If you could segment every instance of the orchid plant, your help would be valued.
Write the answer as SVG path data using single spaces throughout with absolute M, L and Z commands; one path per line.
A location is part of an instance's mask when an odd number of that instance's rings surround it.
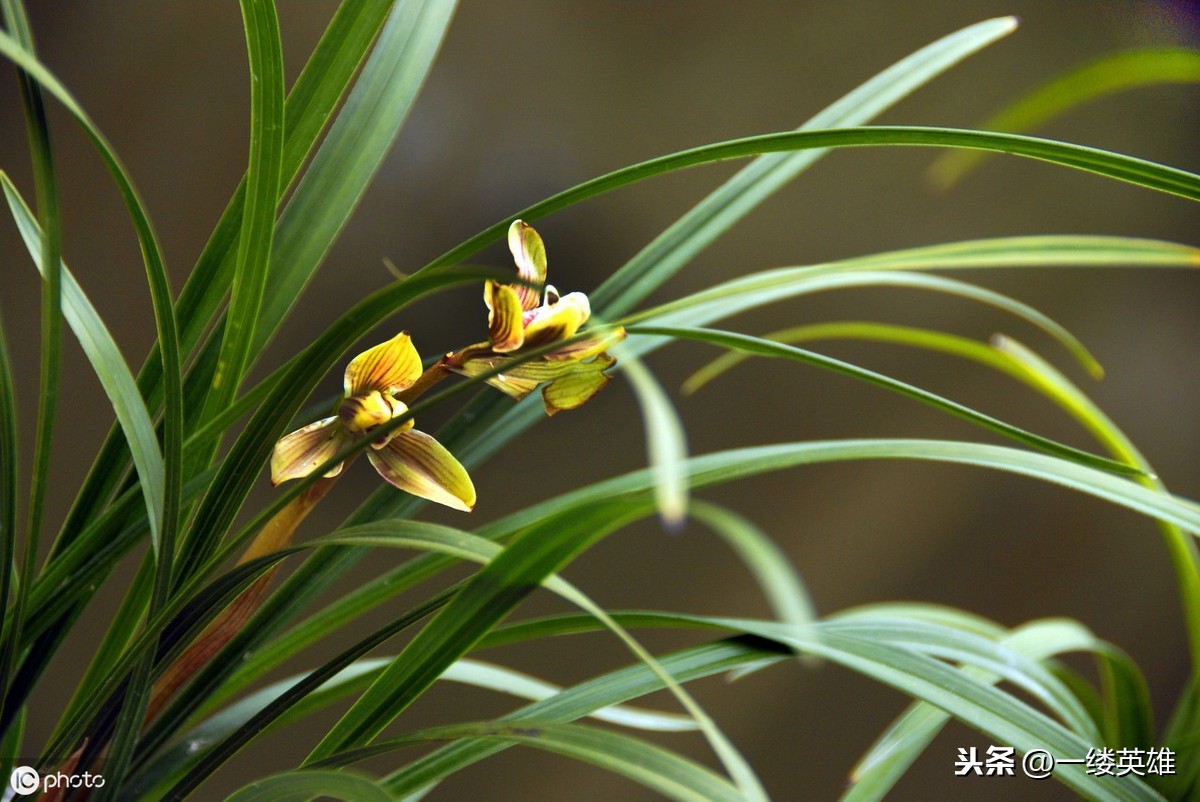
M 854 320 L 812 323 L 760 336 L 714 328 L 713 322 L 778 301 L 837 287 L 900 286 L 985 302 L 1049 333 L 1091 369 L 1098 368 L 1082 344 L 1052 319 L 1004 294 L 940 274 L 961 268 L 1116 265 L 1196 267 L 1196 246 L 1122 236 L 1012 235 L 756 272 L 751 264 L 714 286 L 651 307 L 646 298 L 737 221 L 832 149 L 869 145 L 955 148 L 935 169 L 948 185 L 988 152 L 1027 157 L 1192 201 L 1200 200 L 1200 175 L 1124 154 L 1015 132 L 1114 88 L 1113 72 L 1136 67 L 1140 84 L 1200 81 L 1200 53 L 1185 50 L 1124 53 L 1056 79 L 979 130 L 867 125 L 905 96 L 1016 28 L 1014 18 L 992 19 L 947 35 L 885 70 L 795 130 L 715 143 L 624 167 L 519 210 L 363 299 L 260 380 L 250 371 L 359 202 L 415 99 L 454 13 L 453 0 L 347 0 L 339 5 L 296 83 L 286 88 L 277 11 L 272 0 L 240 0 L 250 68 L 250 149 L 246 174 L 181 292 L 173 293 L 149 215 L 113 147 L 68 89 L 38 57 L 22 0 L 1 0 L 0 52 L 16 66 L 29 133 L 34 203 L 0 172 L 7 208 L 42 280 L 41 368 L 27 502 L 21 502 L 16 391 L 27 392 L 0 329 L 0 594 L 6 601 L 0 644 L 0 768 L 11 783 L 1 802 L 32 794 L 50 800 L 289 799 L 438 799 L 443 779 L 516 745 L 595 764 L 667 798 L 692 801 L 797 798 L 797 788 L 770 789 L 688 686 L 706 675 L 746 676 L 795 657 L 838 664 L 906 694 L 912 702 L 851 770 L 844 800 L 884 798 L 952 719 L 981 732 L 1018 765 L 1030 754 L 1060 759 L 1052 778 L 1091 800 L 1190 800 L 1200 796 L 1200 588 L 1200 504 L 1170 494 L 1129 439 L 1065 373 L 1010 337 L 983 342 L 937 330 Z M 791 466 L 853 459 L 907 459 L 984 466 L 1085 492 L 1155 520 L 1176 575 L 1193 670 L 1166 727 L 1155 727 L 1150 689 L 1136 663 L 1081 622 L 1052 617 L 1011 628 L 944 605 L 874 604 L 820 617 L 783 549 L 741 513 L 696 496 L 705 487 Z M 691 456 L 671 400 L 642 358 L 674 341 L 699 341 L 727 352 L 687 381 L 690 393 L 753 355 L 817 366 L 909 397 L 1010 441 L 867 439 L 775 443 Z M 766 619 L 604 609 L 559 572 L 606 535 L 656 514 L 670 528 L 689 516 L 717 532 L 745 563 L 773 613 Z M 67 246 L 46 104 L 60 104 L 88 136 L 119 190 L 141 246 L 158 338 L 140 372 L 124 358 L 86 292 L 100 277 Z M 649 465 L 513 511 L 470 472 L 546 416 L 581 408 L 615 377 L 627 378 L 644 414 Z M 633 182 L 712 161 L 754 159 L 587 295 L 548 285 L 547 247 L 530 222 Z M 972 361 L 1026 384 L 1088 429 L 1104 453 L 1072 447 L 898 379 L 799 346 L 838 337 L 909 346 Z M 72 330 L 112 405 L 116 422 L 53 538 L 46 512 L 52 445 L 68 428 L 56 422 L 63 328 Z M 563 688 L 479 655 L 591 631 L 604 631 L 631 663 Z M 462 347 L 424 361 L 413 342 L 435 342 L 410 324 L 407 309 L 454 285 L 484 294 L 478 318 L 462 321 Z M 442 682 L 465 683 L 523 698 L 507 713 L 425 728 L 404 713 Z M 343 525 L 322 530 L 309 515 L 362 453 L 382 481 Z M 236 788 L 224 766 L 281 729 L 308 752 L 289 769 Z M 93 654 L 79 655 L 68 638 L 105 597 L 121 600 Z M 1156 756 L 1157 771 L 1099 772 L 1073 759 L 1136 750 Z M 699 632 L 697 643 L 656 655 L 636 636 L 643 626 Z M 332 600 L 324 592 L 367 554 L 383 572 Z M 52 713 L 35 701 L 47 676 L 77 678 L 76 691 Z M 518 616 L 537 587 L 559 596 L 578 613 Z M 682 754 L 670 739 L 677 730 L 703 734 L 720 768 Z M 505 237 L 517 269 L 467 266 L 472 255 Z M 304 411 L 321 378 L 345 364 L 341 396 Z M 467 513 L 447 525 L 420 519 L 428 503 Z M 1099 680 L 1057 658 L 1074 650 L 1094 657 Z M 665 689 L 681 712 L 635 706 L 638 699 Z M 435 407 L 450 420 L 432 435 L 414 427 Z M 273 495 L 260 507 L 250 492 L 268 469 Z M 332 724 L 297 728 L 323 709 L 337 710 Z M 351 644 L 334 636 L 353 625 L 370 630 Z

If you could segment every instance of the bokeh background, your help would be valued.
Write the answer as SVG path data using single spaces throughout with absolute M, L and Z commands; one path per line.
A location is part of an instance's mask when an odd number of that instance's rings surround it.
M 1062 70 L 1118 48 L 1197 44 L 1199 19 L 1194 4 L 1103 0 L 928 0 L 924 2 L 580 2 L 464 0 L 421 98 L 358 212 L 284 329 L 259 360 L 260 375 L 303 346 L 356 300 L 390 280 L 383 259 L 411 271 L 472 233 L 555 191 L 626 164 L 697 144 L 790 128 L 889 64 L 946 33 L 990 16 L 1019 14 L 1022 28 L 895 107 L 880 122 L 966 126 Z M 702 492 L 742 512 L 775 536 L 799 567 L 823 613 L 883 600 L 920 600 L 961 606 L 1012 625 L 1043 616 L 1074 616 L 1132 654 L 1147 670 L 1160 712 L 1173 701 L 1188 668 L 1167 555 L 1151 522 L 1095 500 L 1023 479 L 943 465 L 860 463 L 790 471 Z M 176 287 L 180 286 L 245 167 L 248 101 L 243 35 L 236 3 L 64 0 L 30 4 L 41 53 L 122 153 L 155 221 Z M 950 194 L 932 191 L 924 175 L 931 150 L 874 149 L 833 153 L 739 224 L 656 295 L 666 300 L 743 272 L 965 238 L 1031 233 L 1112 233 L 1195 242 L 1195 210 L 1186 201 L 1014 157 L 994 160 Z M 977 280 L 1047 310 L 1079 335 L 1109 371 L 1090 391 L 1180 494 L 1199 498 L 1200 280 L 1193 274 L 1126 269 L 1105 271 L 987 272 Z M 696 693 L 780 799 L 833 799 L 855 760 L 907 700 L 837 667 L 787 664 L 736 683 L 701 682 Z M 799 365 L 751 363 L 692 398 L 678 396 L 679 383 L 714 353 L 681 344 L 656 354 L 649 363 L 677 399 L 694 453 L 774 441 L 864 436 L 988 437 L 904 399 Z M 614 535 L 572 566 L 567 576 L 608 607 L 677 609 L 714 614 L 766 615 L 761 595 L 728 549 L 697 524 L 676 535 L 649 524 Z M 52 115 L 64 211 L 65 255 L 132 363 L 141 364 L 154 328 L 135 240 L 111 182 L 80 132 L 55 108 Z M 618 380 L 583 410 L 544 422 L 474 475 L 481 500 L 469 523 L 480 524 L 536 499 L 638 467 L 645 460 L 640 417 L 628 386 Z M 538 223 L 550 255 L 551 281 L 564 290 L 589 290 L 737 168 L 718 164 L 658 179 L 593 200 Z M 817 296 L 744 315 L 727 325 L 754 334 L 807 321 L 861 319 L 934 326 L 981 339 L 1001 330 L 1046 353 L 1080 383 L 1088 380 L 1041 332 L 965 301 L 888 289 Z M 1199 90 L 1176 86 L 1141 90 L 1104 100 L 1053 123 L 1044 134 L 1196 169 Z M 1083 433 L 1033 393 L 973 365 L 881 346 L 829 344 L 822 351 L 876 368 L 1055 438 L 1089 447 Z M 513 749 L 447 781 L 434 799 L 649 799 L 644 789 L 562 758 Z M 52 488 L 52 523 L 60 520 L 113 416 L 69 335 Z M 37 281 L 12 225 L 0 222 L 0 306 L 15 355 L 28 464 L 37 381 Z M 1052 783 L 952 778 L 955 748 L 989 742 L 955 723 L 895 791 L 895 798 L 1058 799 L 1068 795 Z M 562 683 L 582 679 L 630 659 L 612 637 L 596 635 L 490 657 Z M 389 323 L 408 329 L 426 355 L 480 339 L 484 315 L 477 291 L 450 293 Z M 42 739 L 100 635 L 123 584 L 119 574 L 53 669 L 55 679 L 34 702 L 29 736 Z M 294 764 L 333 719 L 327 714 L 307 733 L 264 739 L 196 797 L 216 800 L 252 776 Z M 439 689 L 401 719 L 403 728 L 502 714 L 513 702 L 457 686 Z M 286 0 L 280 6 L 289 72 L 293 79 L 332 11 L 333 3 Z M 0 80 L 0 166 L 33 196 L 14 79 Z M 356 465 L 306 531 L 326 532 L 377 483 L 365 465 Z M 386 552 L 343 582 L 342 591 L 403 557 Z M 710 761 L 700 736 L 679 736 L 671 745 Z M 648 632 L 645 641 L 661 650 L 692 640 Z M 343 640 L 406 608 L 401 598 Z M 529 612 L 560 609 L 552 599 L 536 597 Z M 292 669 L 315 664 L 328 648 L 307 654 Z M 270 497 L 265 474 L 251 507 Z M 479 261 L 508 264 L 498 247 Z

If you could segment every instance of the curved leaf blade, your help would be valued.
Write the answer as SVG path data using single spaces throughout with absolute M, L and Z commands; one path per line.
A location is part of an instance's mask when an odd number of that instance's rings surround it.
M 983 129 L 1010 132 L 1021 132 L 1034 130 L 1050 120 L 1083 105 L 1111 94 L 1154 85 L 1186 83 L 1200 83 L 1200 51 L 1182 48 L 1135 50 L 1106 55 L 1067 72 L 1042 85 L 987 119 L 979 126 Z M 930 178 L 943 189 L 953 186 L 988 157 L 982 153 L 957 152 L 943 155 L 930 166 Z
M 721 330 L 659 326 L 639 326 L 629 329 L 630 333 L 662 336 L 699 341 L 758 355 L 788 359 L 820 367 L 885 388 L 976 424 L 1029 446 L 1077 463 L 1116 473 L 1141 475 L 1140 469 L 1091 454 L 1036 435 L 933 393 L 869 370 L 826 356 L 771 340 Z

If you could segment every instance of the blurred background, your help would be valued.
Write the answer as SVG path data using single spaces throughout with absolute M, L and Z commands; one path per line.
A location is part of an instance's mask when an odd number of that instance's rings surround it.
M 944 34 L 991 16 L 1018 14 L 1022 27 L 886 113 L 881 123 L 968 126 L 1057 73 L 1105 53 L 1140 46 L 1197 45 L 1197 6 L 1178 2 L 931 0 L 924 2 L 579 2 L 463 0 L 421 98 L 368 195 L 284 329 L 257 362 L 261 376 L 310 341 L 359 298 L 390 281 L 383 259 L 411 272 L 454 244 L 550 193 L 635 161 L 712 141 L 790 129 L 891 63 Z M 1044 616 L 1074 616 L 1131 654 L 1146 669 L 1160 713 L 1172 704 L 1188 669 L 1172 570 L 1151 522 L 1085 496 L 1024 479 L 958 467 L 892 462 L 809 467 L 700 492 L 737 510 L 770 532 L 795 561 L 823 614 L 886 599 L 959 605 L 1012 626 Z M 41 54 L 123 155 L 152 215 L 178 290 L 245 168 L 248 85 L 240 17 L 234 3 L 64 0 L 29 4 Z M 949 194 L 932 190 L 924 172 L 936 154 L 923 148 L 834 152 L 734 228 L 655 296 L 667 300 L 741 273 L 919 245 L 1010 234 L 1097 233 L 1154 237 L 1195 244 L 1195 207 L 1179 199 L 1027 160 L 997 157 Z M 1094 395 L 1179 494 L 1199 498 L 1200 277 L 1183 272 L 1119 269 L 1103 271 L 989 271 L 977 280 L 1046 310 L 1081 337 L 1109 372 L 1095 384 L 1039 331 L 976 304 L 902 290 L 840 292 L 766 308 L 723 325 L 755 335 L 802 322 L 855 319 L 931 326 L 982 339 L 1002 331 L 1043 352 Z M 698 698 L 752 762 L 776 799 L 833 799 L 859 755 L 906 704 L 905 697 L 836 667 L 789 663 L 730 685 L 718 679 L 696 685 Z M 904 399 L 802 366 L 759 360 L 686 399 L 676 388 L 715 351 L 679 344 L 657 353 L 649 363 L 678 402 L 694 453 L 767 442 L 869 436 L 991 439 L 982 432 Z M 604 605 L 762 617 L 769 612 L 751 578 L 721 542 L 698 525 L 670 535 L 651 522 L 610 537 L 572 566 L 566 575 Z M 153 338 L 153 322 L 136 241 L 114 187 L 83 136 L 56 107 L 51 114 L 64 213 L 65 256 L 132 363 L 139 366 Z M 639 467 L 645 459 L 640 417 L 627 384 L 618 379 L 583 410 L 543 422 L 474 475 L 481 499 L 469 522 L 476 526 L 535 500 Z M 586 202 L 537 224 L 549 250 L 550 280 L 562 290 L 590 290 L 741 165 L 722 163 L 651 181 Z M 1055 122 L 1041 134 L 1196 169 L 1200 89 L 1176 86 L 1140 90 L 1103 100 Z M 1082 432 L 1038 396 L 979 366 L 885 346 L 822 343 L 818 350 L 891 374 L 1050 437 L 1091 448 Z M 561 757 L 512 749 L 445 782 L 435 799 L 644 799 L 644 789 Z M 68 333 L 49 522 L 60 521 L 113 417 L 99 386 Z M 15 359 L 28 467 L 37 389 L 38 282 L 12 224 L 0 223 L 0 306 Z M 953 723 L 897 788 L 894 798 L 1061 799 L 1061 786 L 1022 779 L 953 778 L 956 747 L 990 743 L 968 727 Z M 477 290 L 462 290 L 403 313 L 378 334 L 409 328 L 426 356 L 482 339 L 485 314 Z M 630 661 L 612 636 L 596 635 L 485 656 L 563 684 Z M 125 584 L 118 575 L 53 669 L 56 678 L 33 703 L 29 737 L 40 743 L 95 645 Z M 334 718 L 318 715 L 306 737 L 266 738 L 207 785 L 197 798 L 216 799 L 255 775 L 295 765 Z M 403 728 L 499 715 L 516 703 L 455 685 L 437 690 L 401 718 Z M 19 101 L 12 75 L 0 82 L 0 165 L 33 197 Z M 334 9 L 333 2 L 280 3 L 289 74 L 292 80 Z M 331 530 L 377 483 L 367 466 L 358 464 L 305 529 L 311 535 Z M 343 591 L 404 557 L 384 552 L 343 581 Z M 345 643 L 408 607 L 401 598 L 344 635 Z M 701 737 L 685 734 L 669 744 L 711 763 Z M 646 632 L 645 642 L 662 651 L 695 639 Z M 285 674 L 319 663 L 329 645 L 307 654 Z M 478 262 L 510 265 L 506 250 L 493 247 Z M 561 609 L 539 595 L 520 614 Z M 251 508 L 271 497 L 265 472 Z M 560 460 L 548 469 L 539 457 L 551 447 Z M 319 393 L 340 387 L 340 373 L 327 377 Z

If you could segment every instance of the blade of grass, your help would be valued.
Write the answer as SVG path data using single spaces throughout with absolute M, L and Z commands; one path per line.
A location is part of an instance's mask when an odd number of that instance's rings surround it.
M 629 329 L 630 334 L 656 335 L 703 342 L 758 355 L 792 360 L 827 369 L 890 390 L 971 422 L 1028 446 L 1079 464 L 1123 475 L 1141 475 L 1140 469 L 1091 454 L 1026 431 L 930 392 L 866 369 L 803 349 L 770 340 L 722 330 L 640 325 Z
M 19 594 L 19 585 L 14 585 L 14 579 L 19 578 L 16 554 L 19 488 L 16 399 L 5 331 L 0 318 L 0 573 L 0 601 L 6 610 L 17 610 L 14 597 Z M 0 681 L 0 693 L 7 690 L 9 676 L 19 648 L 19 618 L 14 615 L 12 623 L 6 615 L 0 622 Z M 8 759 L 9 754 L 0 752 L 0 758 Z M 11 728 L 8 735 L 19 738 Z M 6 764 L 0 768 L 12 768 Z
M 787 556 L 769 536 L 744 517 L 726 508 L 704 501 L 695 501 L 692 506 L 693 515 L 720 536 L 739 557 L 754 576 L 779 620 L 809 637 L 816 637 L 813 629 L 816 619 L 815 607 L 808 592 Z
M 393 797 L 376 781 L 364 776 L 340 771 L 298 771 L 275 775 L 258 780 L 242 788 L 227 798 L 227 802 L 304 802 L 316 798 L 330 798 L 351 802 L 393 802 Z
M 29 494 L 28 511 L 11 626 L 7 633 L 8 639 L 0 643 L 0 710 L 0 735 L 13 723 L 19 705 L 12 706 L 8 693 L 13 668 L 20 656 L 20 643 L 28 592 L 37 572 L 41 533 L 51 462 L 61 360 L 62 284 L 59 254 L 62 246 L 57 184 L 43 97 L 35 81 L 26 71 L 18 68 L 17 72 L 33 170 L 39 220 L 47 235 L 39 245 L 41 261 L 49 266 L 44 275 L 41 288 L 41 310 L 39 391 Z M 25 10 L 18 0 L 6 0 L 0 6 L 6 28 L 24 48 L 32 49 L 34 45 Z
M 378 734 L 426 689 L 446 667 L 465 652 L 543 580 L 589 544 L 621 526 L 637 515 L 617 503 L 597 504 L 588 511 L 567 519 L 555 517 L 530 528 L 523 537 L 494 558 L 406 647 L 379 678 L 324 737 L 305 763 L 313 762 L 345 749 L 360 746 Z
M 643 417 L 649 464 L 656 477 L 655 488 L 656 503 L 663 523 L 669 530 L 677 530 L 682 527 L 687 517 L 688 501 L 688 486 L 680 465 L 687 459 L 686 434 L 677 412 L 653 375 L 638 358 L 618 345 L 611 352 L 623 365 L 623 371 L 633 388 Z
M 1048 121 L 1077 107 L 1114 93 L 1155 85 L 1200 82 L 1200 52 L 1183 48 L 1133 50 L 1106 55 L 1067 72 L 1040 86 L 984 121 L 979 127 L 986 130 L 1021 132 L 1034 130 Z M 930 166 L 929 177 L 941 188 L 946 189 L 957 183 L 988 157 L 982 153 L 955 152 L 941 156 Z
M 259 351 L 288 312 L 357 205 L 408 114 L 439 49 L 455 7 L 453 0 L 407 0 L 397 5 L 379 33 L 379 40 L 345 104 L 280 218 L 279 237 L 272 256 L 267 295 L 252 346 L 253 353 Z
M 1109 151 L 1030 136 L 950 128 L 911 126 L 863 126 L 766 134 L 708 144 L 633 164 L 574 186 L 522 210 L 483 231 L 422 268 L 426 270 L 456 264 L 503 236 L 512 218 L 534 221 L 587 199 L 656 176 L 709 163 L 771 153 L 865 147 L 935 147 L 1004 153 L 1086 172 L 1192 200 L 1200 199 L 1200 177 L 1192 172 Z
M 279 187 L 283 141 L 284 85 L 282 45 L 274 0 L 242 0 L 241 9 L 247 44 L 251 89 L 250 148 L 245 208 L 230 302 L 217 368 L 212 384 L 214 392 L 209 396 L 210 410 L 225 408 L 234 397 L 248 361 L 250 345 L 263 297 Z M 97 802 L 111 802 L 118 799 L 131 762 L 149 702 L 155 654 L 148 650 L 133 670 L 105 757 L 105 786 L 97 793 Z M 172 586 L 172 570 L 175 552 L 173 539 L 165 544 L 154 569 L 148 616 L 154 616 L 164 605 Z M 137 587 L 136 583 L 122 612 L 136 622 Z M 115 642 L 129 639 L 130 632 L 121 637 L 119 619 L 114 622 Z M 182 433 L 177 433 L 178 442 L 172 456 L 182 461 Z M 181 477 L 182 466 L 175 468 L 175 477 Z M 106 666 L 100 665 L 93 676 L 101 674 Z
M 546 750 L 592 764 L 602 769 L 622 775 L 668 798 L 682 802 L 735 802 L 746 797 L 726 780 L 703 766 L 655 744 L 623 734 L 574 724 L 532 721 L 516 725 L 499 722 L 483 722 L 434 728 L 380 741 L 370 746 L 344 752 L 320 762 L 319 766 L 342 766 L 401 748 L 435 741 L 467 739 L 525 745 Z
M 279 199 L 284 141 L 284 105 L 285 99 L 283 61 L 277 17 L 272 3 L 243 0 L 242 11 L 248 47 L 251 84 L 250 152 L 245 181 L 245 202 L 229 305 L 222 337 L 218 362 L 203 419 L 207 419 L 233 401 L 250 358 L 250 350 L 263 299 L 274 231 L 276 206 Z
M 374 38 L 392 4 L 392 0 L 365 0 L 341 4 L 289 95 L 285 111 L 286 130 L 281 193 L 302 166 Z M 212 317 L 230 288 L 245 199 L 245 183 L 243 179 L 178 297 L 177 310 L 183 352 L 191 353 L 213 324 Z M 128 458 L 116 433 L 111 431 L 92 466 L 62 529 L 56 548 L 70 543 L 121 480 Z M 138 386 L 150 406 L 161 404 L 162 382 L 161 360 L 156 342 L 138 377 Z M 188 409 L 203 408 L 189 396 Z M 207 389 L 208 381 L 199 383 Z
M 593 295 L 593 303 L 605 316 L 616 317 L 630 310 L 756 206 L 826 154 L 819 150 L 789 155 L 771 155 L 758 158 L 698 204 L 618 270 Z M 1016 18 L 1006 17 L 980 22 L 939 39 L 878 74 L 807 121 L 800 130 L 859 125 L 865 123 L 957 63 L 1015 30 Z
M 984 364 L 1017 379 L 1026 375 L 1008 359 L 983 342 L 939 331 L 922 328 L 864 321 L 840 321 L 829 323 L 810 324 L 779 330 L 763 335 L 763 339 L 790 345 L 823 340 L 860 340 L 912 346 L 926 350 L 957 356 Z M 730 350 L 695 371 L 682 385 L 682 391 L 690 396 L 737 366 L 751 359 L 754 354 L 738 350 Z
M 150 222 L 143 205 L 126 172 L 106 139 L 75 99 L 35 56 L 6 34 L 0 34 L 0 53 L 11 60 L 61 103 L 86 133 L 118 187 L 134 226 L 142 253 L 151 294 L 164 369 L 165 405 L 163 442 L 164 490 L 161 531 L 152 540 L 155 550 L 172 553 L 181 482 L 182 408 L 181 364 L 171 294 L 161 253 Z M 47 265 L 50 272 L 59 270 L 59 259 Z M 53 235 L 48 233 L 47 240 L 54 240 Z

